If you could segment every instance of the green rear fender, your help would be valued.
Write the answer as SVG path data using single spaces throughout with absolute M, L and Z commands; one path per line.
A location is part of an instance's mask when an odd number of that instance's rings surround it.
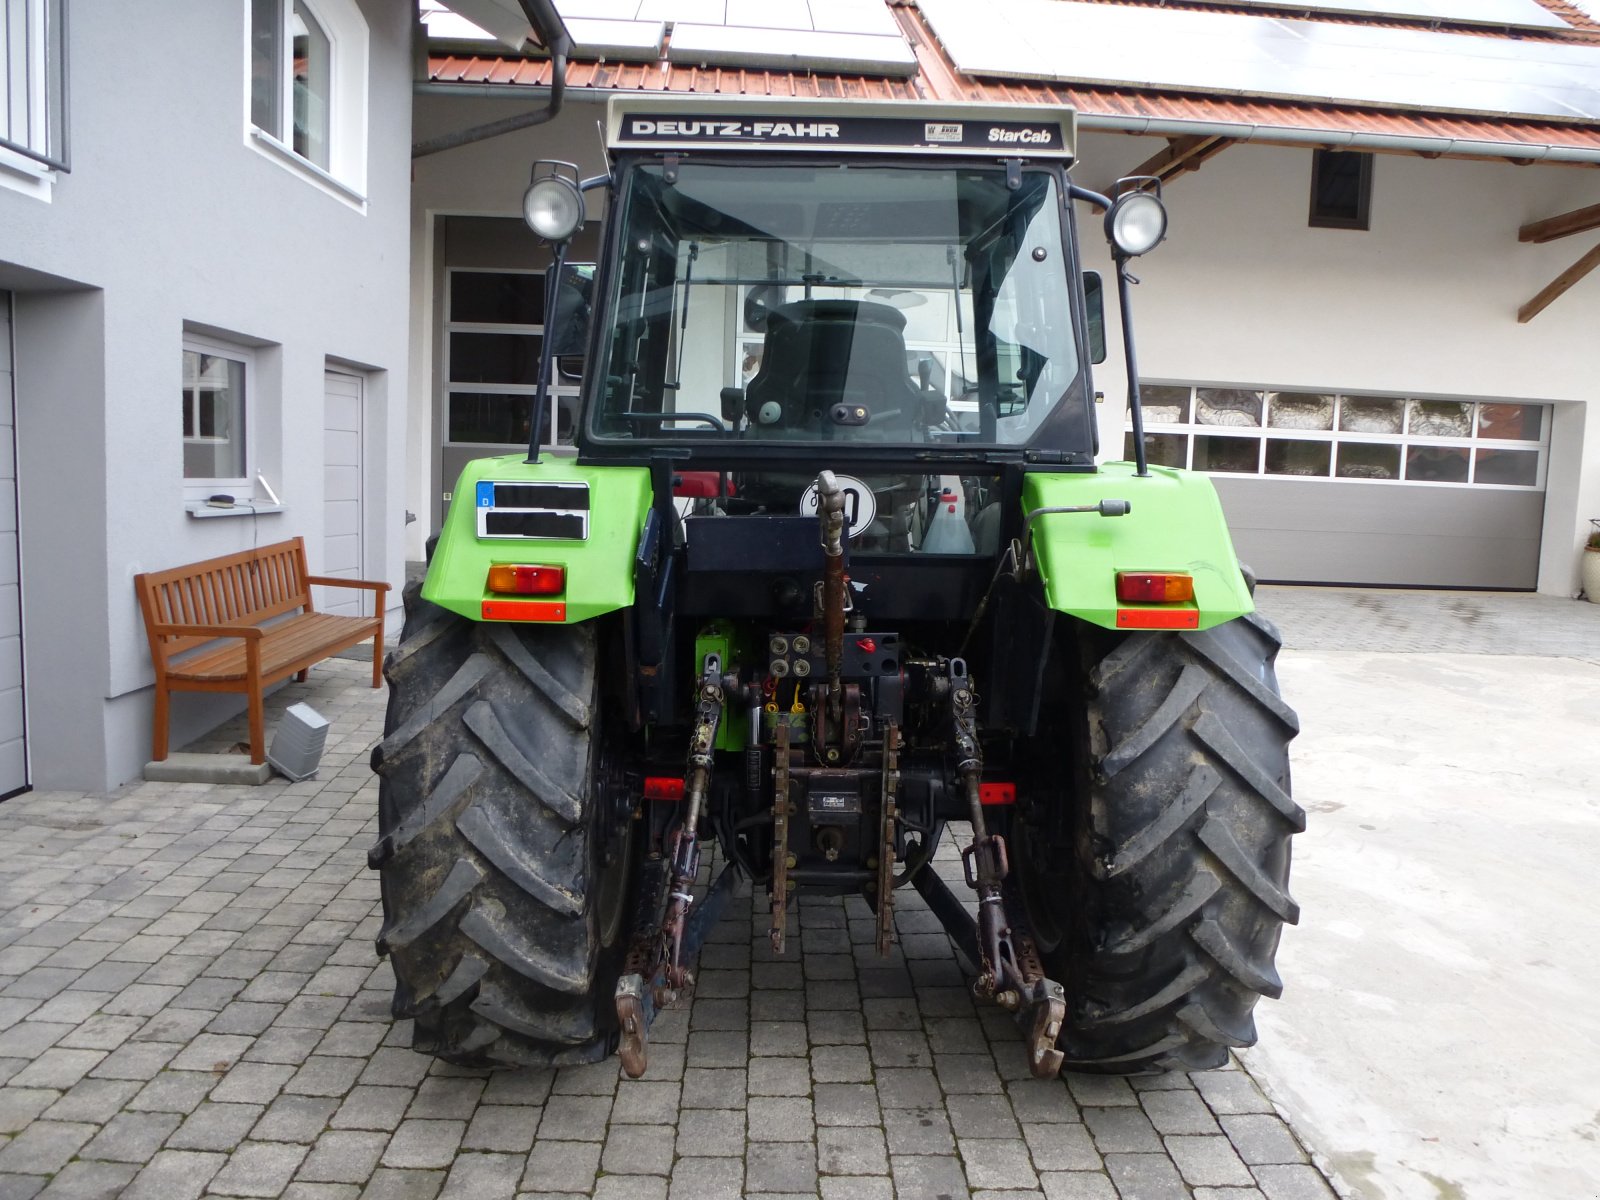
M 459 480 L 423 586 L 423 598 L 472 620 L 530 620 L 573 624 L 627 607 L 634 597 L 632 567 L 640 534 L 651 502 L 648 470 L 643 468 L 579 466 L 574 460 L 547 456 L 540 463 L 527 463 L 521 453 L 469 462 Z M 530 529 L 548 524 L 550 531 L 583 536 L 480 536 L 481 509 L 494 509 L 492 484 L 587 484 L 586 509 L 555 513 L 548 522 L 530 522 Z M 497 564 L 533 564 L 565 567 L 565 587 L 559 595 L 518 597 L 493 595 L 486 588 L 489 568 Z M 566 497 L 549 506 L 558 510 L 572 509 L 583 489 L 570 488 L 528 495 L 544 506 L 552 494 Z M 579 511 L 587 529 L 576 529 Z M 485 603 L 496 605 L 495 611 L 485 612 Z
M 1197 610 L 1199 619 L 1189 628 L 1207 629 L 1251 612 L 1255 608 L 1238 563 L 1214 487 L 1208 478 L 1181 470 L 1151 467 L 1147 478 L 1137 478 L 1132 463 L 1103 463 L 1095 474 L 1028 474 L 1023 489 L 1024 510 L 1097 504 L 1102 500 L 1126 500 L 1132 508 L 1126 517 L 1103 517 L 1095 513 L 1049 514 L 1035 519 L 1031 547 L 1049 605 L 1054 609 L 1106 628 L 1133 628 L 1138 618 L 1124 615 L 1174 609 Z M 1194 578 L 1193 604 L 1162 606 L 1118 603 L 1114 582 L 1119 571 L 1187 571 Z

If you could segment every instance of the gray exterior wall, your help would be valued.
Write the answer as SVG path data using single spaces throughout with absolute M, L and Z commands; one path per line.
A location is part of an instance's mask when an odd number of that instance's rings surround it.
M 368 373 L 368 575 L 401 583 L 408 256 L 409 158 L 412 12 L 390 0 L 358 0 L 370 34 L 365 212 L 358 211 L 245 145 L 245 0 L 197 4 L 159 0 L 149 4 L 76 6 L 70 32 L 72 173 L 57 176 L 49 202 L 0 187 L 0 287 L 16 291 L 16 376 L 25 630 L 35 787 L 101 789 L 134 777 L 149 754 L 152 670 L 131 581 L 135 574 L 298 535 L 305 536 L 316 570 L 323 521 L 322 375 L 330 357 Z M 287 508 L 280 514 L 198 521 L 185 513 L 178 401 L 185 323 L 256 346 L 255 429 L 258 462 Z M 174 746 L 229 714 L 229 701 L 190 695 L 174 706 Z M 143 53 L 160 31 L 186 50 L 180 56 Z

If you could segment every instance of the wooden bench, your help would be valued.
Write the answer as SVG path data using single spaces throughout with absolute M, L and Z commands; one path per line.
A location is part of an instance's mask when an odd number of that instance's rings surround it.
M 265 688 L 292 675 L 303 681 L 311 665 L 370 638 L 373 644 L 373 688 L 381 687 L 386 583 L 308 575 L 303 538 L 288 541 L 134 577 L 156 675 L 152 760 L 164 761 L 169 751 L 171 693 L 175 691 L 241 693 L 247 696 L 252 764 L 265 762 L 263 699 Z M 314 611 L 310 585 L 366 589 L 376 594 L 373 616 L 341 616 Z

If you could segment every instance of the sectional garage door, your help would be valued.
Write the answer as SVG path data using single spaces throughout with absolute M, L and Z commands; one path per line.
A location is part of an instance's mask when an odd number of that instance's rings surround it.
M 1536 586 L 1545 497 L 1545 475 L 1551 413 L 1549 405 L 1512 401 L 1298 392 L 1256 388 L 1155 384 L 1144 386 L 1148 454 L 1152 463 L 1188 467 L 1211 474 L 1226 512 L 1240 558 L 1267 581 L 1531 590 Z
M 29 787 L 25 716 L 18 535 L 14 404 L 13 347 L 10 294 L 0 290 L 0 799 Z

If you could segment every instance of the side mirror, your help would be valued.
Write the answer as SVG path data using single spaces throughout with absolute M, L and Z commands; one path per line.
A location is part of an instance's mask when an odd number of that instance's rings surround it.
M 1083 278 L 1090 357 L 1092 363 L 1097 364 L 1104 362 L 1107 356 L 1106 344 L 1103 283 L 1098 272 L 1084 272 Z
M 583 358 L 587 351 L 595 270 L 595 265 L 590 263 L 563 263 L 554 280 L 555 291 L 552 325 L 545 333 L 552 339 L 552 351 L 559 375 L 567 381 L 581 378 Z

